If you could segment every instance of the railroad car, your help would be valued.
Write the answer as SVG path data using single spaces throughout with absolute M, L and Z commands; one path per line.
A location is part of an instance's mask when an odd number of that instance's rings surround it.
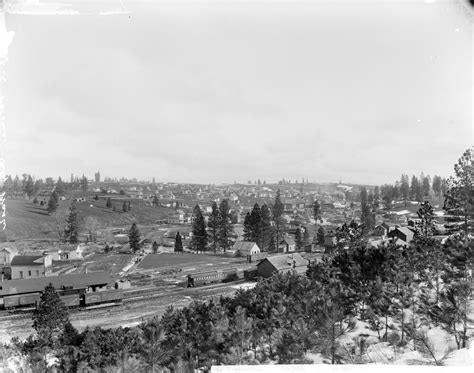
M 83 294 L 81 304 L 83 306 L 88 306 L 101 304 L 106 303 L 120 303 L 123 298 L 123 290 L 108 290 L 86 293 Z
M 36 307 L 39 302 L 45 287 L 50 283 L 52 283 L 61 299 L 67 307 L 73 307 L 88 306 L 109 302 L 120 302 L 123 297 L 123 290 L 107 290 L 107 285 L 113 281 L 109 274 L 102 272 L 96 272 L 94 273 L 44 277 L 32 279 L 21 279 L 9 280 L 0 282 L 0 308 L 5 309 L 22 309 Z
M 41 293 L 33 293 L 35 294 L 17 295 L 12 295 L 3 297 L 4 303 L 4 308 L 7 309 L 30 306 L 37 306 L 35 305 L 39 302 L 41 295 Z
M 226 282 L 235 281 L 240 278 L 243 278 L 243 272 L 234 268 L 210 271 L 188 274 L 187 279 L 187 287 L 191 287 L 202 286 L 212 283 L 221 282 Z

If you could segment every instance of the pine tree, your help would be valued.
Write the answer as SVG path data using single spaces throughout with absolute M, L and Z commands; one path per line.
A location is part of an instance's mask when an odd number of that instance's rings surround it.
M 219 214 L 219 210 L 216 202 L 214 201 L 212 204 L 212 211 L 210 215 L 208 220 L 209 236 L 213 249 L 214 253 L 218 252 L 217 251 L 218 243 Z
M 261 241 L 262 239 L 262 227 L 261 214 L 261 210 L 258 204 L 256 202 L 250 214 L 250 216 L 251 238 L 250 236 L 251 241 L 257 243 L 258 246 L 261 247 L 263 246 Z
M 81 190 L 85 196 L 88 190 L 88 182 L 87 178 L 83 175 L 81 179 L 80 185 L 81 183 Z
M 316 224 L 319 219 L 321 222 L 321 215 L 320 217 L 321 211 L 321 206 L 319 202 L 320 201 L 315 200 L 313 204 L 313 216 L 316 222 Z
M 65 192 L 65 185 L 61 178 L 62 177 L 58 177 L 58 180 L 55 186 L 55 190 L 58 196 L 63 196 Z
M 31 176 L 29 175 L 28 174 L 27 179 L 24 187 L 24 191 L 28 198 L 32 198 L 31 197 L 34 193 L 34 182 Z
M 473 230 L 474 206 L 474 191 L 473 178 L 474 174 L 472 149 L 468 149 L 463 154 L 454 167 L 455 175 L 448 180 L 448 188 L 445 195 L 444 209 L 452 216 L 454 216 L 453 221 L 461 223 L 461 228 L 467 240 L 469 232 Z
M 250 212 L 247 212 L 245 217 L 244 219 L 243 228 L 244 234 L 243 232 L 244 241 L 251 241 L 252 239 L 252 227 L 251 216 Z
M 224 198 L 219 206 L 219 237 L 219 242 L 220 246 L 225 252 L 232 246 L 233 230 L 230 217 L 230 210 L 228 200 Z
M 192 232 L 191 247 L 193 249 L 198 253 L 199 251 L 204 252 L 207 248 L 207 234 L 205 221 L 200 208 L 197 204 L 194 209 L 194 220 L 192 228 Z
M 69 317 L 67 308 L 61 300 L 53 285 L 50 283 L 44 290 L 41 296 L 38 306 L 34 311 L 32 316 L 33 326 L 41 340 L 52 346 L 54 336 L 55 336 L 64 331 L 66 325 L 69 321 Z
M 271 214 L 270 210 L 266 204 L 263 204 L 261 208 L 261 236 L 262 234 L 261 242 L 262 246 L 259 248 L 263 251 L 266 251 L 272 247 L 273 241 L 273 230 L 271 224 Z
M 402 175 L 400 182 L 400 193 L 402 196 L 404 203 L 405 201 L 405 207 L 408 200 L 408 199 L 411 195 L 410 191 L 410 187 L 408 175 Z
M 123 212 L 127 212 L 128 210 L 128 206 L 126 201 L 124 201 L 122 205 L 122 210 Z
M 273 220 L 275 224 L 276 232 L 275 231 L 276 237 L 275 236 L 276 242 L 276 247 L 272 249 L 276 250 L 281 240 L 282 234 L 284 230 L 284 221 L 282 217 L 284 211 L 284 207 L 282 202 L 281 201 L 280 190 L 278 189 L 276 193 L 276 195 L 273 207 Z
M 136 223 L 134 222 L 131 227 L 128 235 L 130 248 L 135 254 L 139 249 L 140 251 L 140 237 L 141 235 Z
M 159 246 L 157 242 L 155 240 L 152 245 L 152 248 L 153 254 L 156 254 L 158 250 Z
M 56 211 L 58 207 L 59 199 L 57 193 L 54 191 L 53 191 L 48 201 L 48 204 L 47 209 L 50 214 Z
M 70 207 L 66 220 L 65 236 L 65 240 L 72 244 L 77 243 L 79 234 L 79 219 L 78 215 L 77 204 L 75 200 L 73 200 Z
M 179 232 L 178 231 L 175 237 L 175 242 L 174 251 L 177 252 L 183 252 L 183 249 L 182 238 Z
M 425 197 L 429 197 L 431 189 L 431 180 L 429 175 L 425 176 L 424 176 L 422 180 L 422 184 L 423 196 Z
M 153 205 L 154 207 L 158 207 L 159 205 L 159 201 L 157 195 L 155 194 L 153 198 Z
M 363 226 L 364 230 L 366 233 L 373 229 L 375 225 L 375 218 L 370 208 L 370 204 L 369 204 L 367 191 L 365 187 L 363 187 L 360 192 L 361 200 L 361 219 Z
M 107 208 L 111 208 L 112 206 L 112 201 L 110 197 L 108 197 L 106 201 L 106 206 Z

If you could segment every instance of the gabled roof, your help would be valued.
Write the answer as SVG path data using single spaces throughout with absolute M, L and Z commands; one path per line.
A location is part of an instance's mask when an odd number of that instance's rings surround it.
M 10 254 L 15 253 L 15 254 L 19 251 L 16 248 L 12 247 L 2 247 L 4 248 L 0 248 L 0 252 L 2 251 L 6 251 L 10 253 Z
M 298 253 L 291 253 L 293 254 L 288 254 L 275 256 L 271 256 L 264 259 L 264 260 L 257 264 L 257 266 L 261 265 L 263 262 L 267 261 L 271 264 L 278 270 L 285 270 L 292 269 L 294 265 L 297 269 L 297 267 L 308 267 L 308 261 L 300 256 Z
M 281 245 L 284 241 L 285 242 L 289 245 L 295 245 L 295 241 L 291 238 L 289 237 L 285 237 L 287 238 L 282 239 L 280 243 Z
M 113 281 L 109 273 L 103 272 L 91 272 L 93 273 L 81 274 L 76 274 L 57 276 L 41 277 L 37 278 L 8 280 L 0 282 L 0 296 L 4 295 L 30 293 L 41 291 L 51 282 L 57 290 L 63 286 L 72 286 L 75 288 L 85 288 L 92 285 L 102 286 L 113 282 Z
M 233 246 L 232 249 L 236 251 L 250 252 L 253 247 L 256 246 L 257 246 L 258 249 L 258 245 L 254 242 L 238 241 L 236 241 Z
M 12 258 L 11 262 L 11 266 L 40 266 L 44 264 L 44 260 L 42 255 L 38 256 L 39 255 L 17 255 Z

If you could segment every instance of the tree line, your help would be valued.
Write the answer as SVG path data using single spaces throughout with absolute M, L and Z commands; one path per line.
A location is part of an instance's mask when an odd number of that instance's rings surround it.
M 440 201 L 448 189 L 448 179 L 435 175 L 432 178 L 428 175 L 424 176 L 423 172 L 419 177 L 412 175 L 411 180 L 407 174 L 402 174 L 399 180 L 398 180 L 393 184 L 385 184 L 379 187 L 374 188 L 373 198 L 374 200 L 383 201 L 386 205 L 390 206 L 393 201 L 401 200 L 405 202 L 412 201 L 423 202 L 423 200 L 431 195 L 438 197 Z
M 12 175 L 6 175 L 3 186 L 3 190 L 10 196 L 16 196 L 23 195 L 32 198 L 39 195 L 40 191 L 56 192 L 58 197 L 64 196 L 69 190 L 75 190 L 80 189 L 83 193 L 87 193 L 89 187 L 88 180 L 85 176 L 79 177 L 71 175 L 71 182 L 64 182 L 60 176 L 56 182 L 50 176 L 44 180 L 41 178 L 36 179 L 31 175 L 24 173 L 21 179 L 17 174 L 14 178 Z

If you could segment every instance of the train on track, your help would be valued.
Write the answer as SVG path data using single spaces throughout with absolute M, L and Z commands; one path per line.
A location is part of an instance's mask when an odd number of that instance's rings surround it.
M 187 274 L 187 287 L 191 287 L 204 286 L 212 283 L 225 282 L 229 282 L 244 279 L 244 270 L 235 268 L 228 268 L 219 270 L 207 271 Z
M 38 305 L 42 294 L 46 286 L 51 283 L 55 287 L 56 291 L 66 306 L 71 308 L 76 307 L 81 307 L 85 308 L 107 304 L 114 305 L 122 302 L 123 296 L 123 290 L 115 289 L 114 282 L 108 273 L 100 272 L 95 273 L 45 277 L 30 279 L 23 279 L 9 280 L 0 282 L 0 309 L 12 310 L 33 309 Z

